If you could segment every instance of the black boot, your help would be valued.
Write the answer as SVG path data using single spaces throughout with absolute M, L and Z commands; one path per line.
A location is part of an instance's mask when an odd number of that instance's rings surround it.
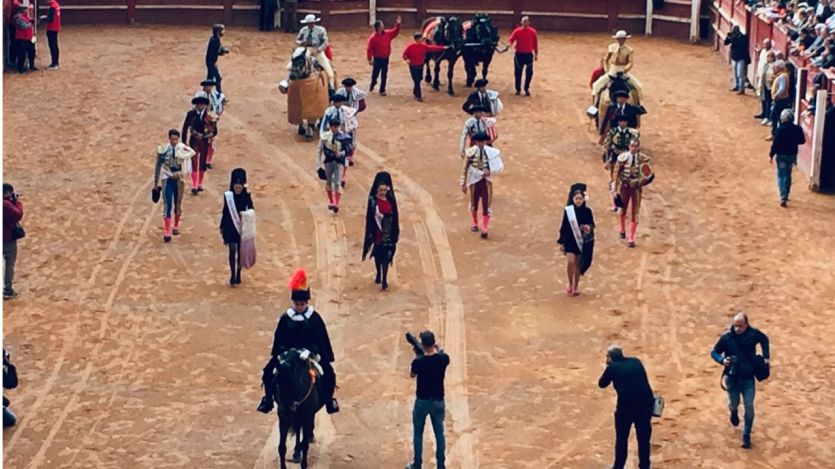
M 331 414 L 338 413 L 340 409 L 337 401 L 335 397 L 333 397 L 328 401 L 326 401 L 326 410 L 328 414 Z
M 264 396 L 261 401 L 257 408 L 258 411 L 266 414 L 270 413 L 273 409 L 274 405 L 273 400 L 271 396 Z

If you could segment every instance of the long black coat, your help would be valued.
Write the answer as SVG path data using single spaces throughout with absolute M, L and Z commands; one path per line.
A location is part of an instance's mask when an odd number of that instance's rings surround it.
M 362 259 L 365 260 L 368 255 L 371 251 L 374 245 L 375 235 L 377 228 L 375 216 L 377 204 L 377 196 L 371 196 L 368 201 L 366 217 L 366 226 L 363 247 Z M 396 250 L 396 246 L 399 240 L 400 229 L 399 226 L 399 213 L 396 199 L 391 190 L 386 197 L 392 207 L 392 212 L 391 231 L 388 237 L 389 241 L 387 248 L 391 249 L 391 254 L 390 258 L 392 263 Z
M 321 356 L 320 363 L 327 364 L 334 362 L 335 358 L 325 323 L 319 313 L 314 310 L 308 319 L 297 321 L 291 318 L 285 313 L 280 318 L 275 332 L 271 355 L 275 357 L 292 348 L 299 349 L 306 349 Z

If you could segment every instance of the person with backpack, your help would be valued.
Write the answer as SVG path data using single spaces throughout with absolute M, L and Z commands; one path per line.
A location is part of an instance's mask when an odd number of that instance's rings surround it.
M 741 395 L 744 402 L 745 413 L 741 447 L 747 449 L 751 448 L 751 433 L 755 414 L 754 407 L 754 402 L 756 390 L 755 379 L 760 380 L 767 379 L 769 372 L 769 340 L 766 334 L 755 328 L 750 326 L 747 314 L 739 312 L 734 318 L 730 329 L 721 336 L 711 351 L 711 357 L 718 363 L 724 366 L 722 377 L 722 386 L 728 393 L 728 403 L 730 414 L 730 422 L 736 428 L 740 422 L 738 410 Z M 760 344 L 762 355 L 756 355 L 756 344 Z

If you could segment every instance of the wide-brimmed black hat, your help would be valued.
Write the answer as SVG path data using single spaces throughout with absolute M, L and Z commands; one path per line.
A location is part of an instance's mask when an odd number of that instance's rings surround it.
M 472 138 L 473 142 L 484 141 L 489 141 L 490 139 L 489 135 L 487 133 L 483 132 L 477 132 Z
M 200 86 L 204 87 L 209 86 L 216 86 L 216 85 L 215 81 L 211 80 L 203 80 L 202 82 L 201 80 Z
M 614 97 L 618 97 L 622 96 L 625 97 L 629 97 L 630 94 L 629 91 L 621 89 L 622 90 L 618 90 L 613 93 Z
M 475 81 L 474 85 L 476 88 L 483 87 L 487 86 L 489 82 L 487 79 L 479 79 Z
M 341 84 L 345 86 L 354 86 L 357 84 L 356 80 L 350 77 L 347 77 L 341 81 Z
M 204 104 L 209 105 L 210 101 L 207 97 L 203 96 L 197 96 L 192 99 L 191 102 L 194 105 L 200 104 Z

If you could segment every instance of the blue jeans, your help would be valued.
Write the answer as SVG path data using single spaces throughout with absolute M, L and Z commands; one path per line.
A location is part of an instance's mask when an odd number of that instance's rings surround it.
M 740 91 L 744 90 L 745 86 L 747 71 L 747 63 L 743 60 L 732 60 L 732 62 L 734 73 L 734 78 L 735 88 Z
M 437 469 L 445 469 L 445 441 L 444 428 L 445 404 L 443 400 L 416 399 L 413 411 L 413 436 L 414 456 L 413 469 L 421 469 L 422 465 L 423 441 L 423 432 L 427 415 L 430 417 L 436 441 L 436 451 Z
M 165 180 L 163 191 L 164 213 L 164 218 L 171 218 L 171 214 L 178 196 L 178 181 L 170 178 Z
M 221 76 L 218 68 L 216 63 L 212 64 L 206 63 L 207 71 L 207 80 L 211 80 L 215 81 L 215 85 L 218 92 L 222 94 L 221 83 Z
M 729 399 L 728 404 L 731 412 L 735 412 L 740 404 L 740 394 L 744 403 L 744 408 L 745 412 L 744 417 L 743 437 L 750 437 L 755 414 L 754 408 L 755 390 L 755 382 L 753 378 L 750 379 L 735 381 L 728 378 L 726 382 Z
M 793 167 L 796 163 L 797 155 L 777 154 L 775 158 L 777 167 L 777 184 L 779 189 L 781 201 L 787 201 L 789 196 L 792 180 L 792 173 Z

